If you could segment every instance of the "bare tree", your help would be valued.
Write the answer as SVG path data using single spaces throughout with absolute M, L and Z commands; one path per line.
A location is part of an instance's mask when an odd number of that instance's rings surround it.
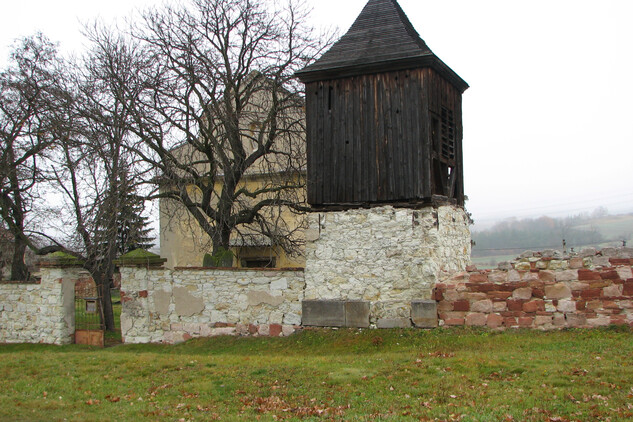
M 50 230 L 57 236 L 46 236 L 56 244 L 55 249 L 63 250 L 81 259 L 96 283 L 104 312 L 105 329 L 114 330 L 114 322 L 110 293 L 115 261 L 122 247 L 120 243 L 122 230 L 130 230 L 130 226 L 121 220 L 122 216 L 133 217 L 126 211 L 132 204 L 138 208 L 140 196 L 137 189 L 144 176 L 147 167 L 136 160 L 131 147 L 136 138 L 130 130 L 130 111 L 120 99 L 119 91 L 124 87 L 134 86 L 134 78 L 137 70 L 136 63 L 126 60 L 135 56 L 127 51 L 128 46 L 121 38 L 102 28 L 94 27 L 92 34 L 99 34 L 99 41 L 82 61 L 67 68 L 64 90 L 69 93 L 70 101 L 56 113 L 55 136 L 59 140 L 50 161 L 48 172 L 52 187 L 58 194 L 62 204 L 60 224 Z
M 308 64 L 331 40 L 318 36 L 305 25 L 306 14 L 301 5 L 291 1 L 284 8 L 276 8 L 261 0 L 192 0 L 184 6 L 170 6 L 146 12 L 142 23 L 133 29 L 132 35 L 142 48 L 142 56 L 150 66 L 141 70 L 143 90 L 140 96 L 133 85 L 125 92 L 127 105 L 133 112 L 133 130 L 144 143 L 137 151 L 157 172 L 155 181 L 160 188 L 151 198 L 171 202 L 173 206 L 164 208 L 175 214 L 181 208 L 209 238 L 215 254 L 230 247 L 231 235 L 264 236 L 288 251 L 296 252 L 298 239 L 281 216 L 283 212 L 304 211 L 305 155 L 303 98 L 299 86 L 293 79 L 294 72 Z M 248 178 L 257 180 L 247 184 Z
M 35 202 L 39 196 L 39 184 L 43 179 L 41 164 L 44 152 L 53 144 L 50 116 L 59 103 L 57 87 L 60 75 L 55 45 L 39 34 L 22 40 L 12 53 L 9 67 L 0 74 L 0 139 L 2 143 L 0 153 L 0 214 L 4 223 L 13 237 L 13 245 L 11 271 L 11 280 L 27 280 L 28 272 L 24 257 L 27 246 L 35 247 L 31 239 L 25 234 L 28 228 L 27 222 Z

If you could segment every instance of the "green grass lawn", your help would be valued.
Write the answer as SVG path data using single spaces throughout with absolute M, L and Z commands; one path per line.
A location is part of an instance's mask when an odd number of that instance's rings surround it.
M 309 330 L 287 338 L 231 338 L 196 339 L 177 346 L 151 345 L 125 345 L 95 350 L 86 346 L 0 345 L 0 421 L 76 421 L 345 420 L 535 421 L 633 421 L 633 333 L 627 329 L 574 330 L 548 333 L 523 331 L 501 333 L 473 330 Z

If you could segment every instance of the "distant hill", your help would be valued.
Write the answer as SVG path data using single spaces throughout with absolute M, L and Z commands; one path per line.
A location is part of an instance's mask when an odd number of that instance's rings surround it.
M 485 268 L 484 264 L 492 266 L 499 262 L 511 259 L 526 250 L 563 249 L 563 240 L 568 251 L 574 250 L 578 251 L 585 247 L 593 247 L 600 248 L 608 246 L 622 246 L 624 241 L 629 246 L 633 246 L 633 214 L 615 215 L 607 215 L 601 212 L 590 215 L 583 214 L 571 217 L 561 218 L 542 217 L 533 219 L 508 219 L 496 224 L 491 228 L 479 231 L 473 231 L 472 236 L 474 243 L 472 250 L 473 262 L 479 264 L 481 268 Z

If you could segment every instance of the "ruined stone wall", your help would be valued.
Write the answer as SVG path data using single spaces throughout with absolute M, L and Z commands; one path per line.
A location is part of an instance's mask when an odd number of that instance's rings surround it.
M 306 251 L 306 300 L 340 300 L 370 302 L 369 316 L 371 324 L 380 327 L 411 326 L 411 302 L 431 298 L 433 289 L 441 274 L 452 271 L 463 271 L 470 260 L 470 236 L 468 216 L 462 208 L 450 206 L 430 207 L 417 210 L 386 206 L 374 208 L 309 214 Z
M 6 283 L 0 284 L 0 343 L 32 343 L 69 344 L 73 342 L 74 328 L 74 289 L 75 279 L 79 277 L 79 270 L 70 268 L 41 268 L 41 280 L 39 284 L 12 284 Z
M 122 267 L 121 272 L 121 300 L 122 304 L 121 323 L 122 337 L 126 343 L 175 343 L 194 337 L 206 337 L 218 335 L 290 335 L 301 323 L 301 304 L 305 284 L 302 270 L 230 270 L 183 268 L 172 270 L 157 268 Z
M 472 326 L 486 326 L 493 329 L 518 328 L 555 329 L 569 327 L 592 327 L 627 324 L 633 326 L 633 248 L 605 249 L 599 252 L 593 249 L 587 249 L 574 256 L 568 256 L 551 250 L 540 253 L 527 252 L 514 262 L 501 264 L 497 270 L 478 271 L 473 267 L 445 278 L 436 287 L 434 294 L 437 304 L 440 325 L 449 326 L 463 325 Z

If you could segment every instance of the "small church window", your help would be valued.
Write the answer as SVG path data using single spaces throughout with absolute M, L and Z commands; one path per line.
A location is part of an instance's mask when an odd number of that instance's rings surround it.
M 254 257 L 252 258 L 246 258 L 241 260 L 241 264 L 242 268 L 276 268 L 276 257 Z

